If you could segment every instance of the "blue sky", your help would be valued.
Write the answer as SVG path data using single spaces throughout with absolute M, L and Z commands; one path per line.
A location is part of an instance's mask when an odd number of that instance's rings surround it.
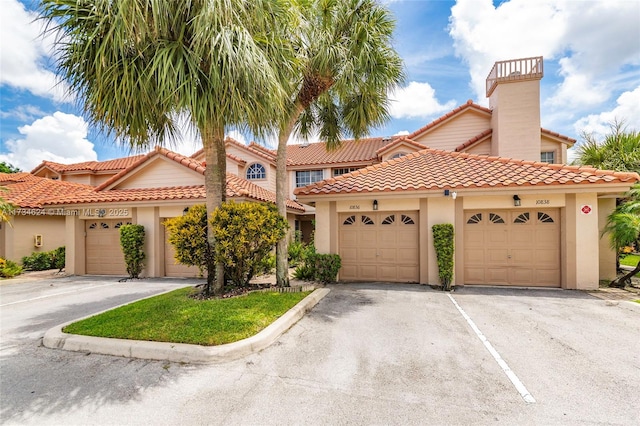
M 460 0 L 456 1 L 385 1 L 398 20 L 394 45 L 404 60 L 408 78 L 405 86 L 395 93 L 390 123 L 371 134 L 378 136 L 412 132 L 470 99 L 487 106 L 483 91 L 485 78 L 495 61 L 535 56 L 545 56 L 545 76 L 541 82 L 541 118 L 543 127 L 580 140 L 581 131 L 603 134 L 613 119 L 624 120 L 630 129 L 640 129 L 640 3 L 636 0 L 596 0 L 592 1 L 524 0 L 495 1 L 487 0 Z M 128 155 L 129 151 L 88 126 L 82 117 L 81 105 L 65 96 L 65 85 L 56 80 L 51 59 L 52 40 L 40 37 L 40 23 L 34 22 L 33 1 L 1 0 L 3 9 L 0 20 L 0 161 L 7 161 L 28 171 L 45 159 L 66 163 L 93 160 L 103 160 Z M 199 148 L 199 141 L 187 136 L 173 149 L 189 155 Z M 232 133 L 237 139 L 246 140 L 245 136 Z

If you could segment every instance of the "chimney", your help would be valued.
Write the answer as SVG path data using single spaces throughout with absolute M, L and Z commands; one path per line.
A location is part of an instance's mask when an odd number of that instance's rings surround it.
M 486 80 L 486 95 L 489 99 L 489 104 L 492 111 L 491 123 L 492 129 L 492 149 L 491 154 L 502 157 L 525 160 L 540 161 L 541 145 L 540 126 L 540 81 L 543 76 L 543 57 L 537 57 L 500 61 L 495 63 Z

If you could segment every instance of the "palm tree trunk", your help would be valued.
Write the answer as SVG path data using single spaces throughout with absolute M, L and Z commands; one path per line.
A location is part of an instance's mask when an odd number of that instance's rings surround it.
M 303 109 L 302 105 L 297 103 L 293 112 L 289 118 L 289 120 L 280 130 L 278 137 L 278 143 L 276 165 L 276 204 L 278 212 L 286 221 L 287 217 L 286 201 L 288 197 L 287 178 L 286 159 L 287 143 L 297 120 Z M 282 239 L 278 241 L 276 248 L 276 286 L 283 287 L 289 286 L 288 267 L 288 257 L 289 235 L 288 232 Z
M 226 155 L 224 141 L 224 126 L 216 126 L 216 128 L 206 129 L 202 132 L 202 139 L 205 156 L 206 167 L 205 172 L 205 183 L 207 218 L 209 219 L 211 215 L 226 199 Z M 207 285 L 204 293 L 218 295 L 222 293 L 224 285 L 224 268 L 221 263 L 217 263 L 211 254 L 207 260 Z M 215 249 L 215 238 L 212 227 L 208 224 L 207 229 L 207 238 L 208 248 L 212 254 Z
M 628 284 L 630 285 L 632 277 L 637 274 L 640 273 L 640 260 L 633 270 L 622 276 L 613 280 L 610 284 L 610 287 L 618 287 L 623 288 Z

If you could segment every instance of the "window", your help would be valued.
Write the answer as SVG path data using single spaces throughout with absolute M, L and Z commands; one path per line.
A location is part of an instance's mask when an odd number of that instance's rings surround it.
M 401 215 L 401 220 L 403 224 L 408 225 L 414 225 L 415 223 L 413 219 L 409 216 L 405 215 Z
M 390 160 L 400 158 L 408 154 L 401 152 L 400 152 L 393 155 L 388 159 Z
M 370 217 L 363 215 L 361 218 L 362 223 L 365 225 L 373 225 L 375 224 L 373 220 Z
M 344 220 L 343 225 L 351 225 L 355 223 L 356 221 L 356 217 L 353 215 L 348 217 Z
M 358 167 L 351 167 L 347 168 L 334 168 L 332 171 L 333 178 L 334 177 L 338 176 L 355 171 L 359 169 Z
M 549 152 L 541 152 L 541 162 L 543 162 L 551 164 L 555 164 L 555 152 L 551 151 Z
M 255 180 L 266 179 L 266 170 L 264 166 L 262 164 L 258 163 L 253 163 L 255 164 L 250 165 L 247 170 L 246 175 L 247 180 Z
M 296 171 L 296 187 L 301 187 L 309 185 L 324 179 L 323 174 L 323 170 L 310 170 L 306 171 Z
M 395 215 L 391 215 L 387 217 L 382 221 L 383 226 L 384 225 L 390 225 L 394 223 L 395 221 Z

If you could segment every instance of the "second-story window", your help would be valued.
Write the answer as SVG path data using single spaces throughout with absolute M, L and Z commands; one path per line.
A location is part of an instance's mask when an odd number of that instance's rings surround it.
M 349 167 L 347 168 L 336 168 L 332 169 L 332 173 L 334 177 L 339 176 L 343 174 L 349 173 L 355 171 L 359 169 L 359 167 Z
M 258 163 L 253 163 L 255 164 L 250 165 L 247 170 L 246 175 L 247 180 L 255 180 L 266 179 L 266 170 L 264 166 L 262 164 Z
M 551 164 L 555 164 L 555 152 L 551 151 L 549 152 L 541 152 L 541 162 L 543 162 Z
M 408 154 L 405 153 L 403 152 L 398 152 L 390 157 L 389 160 L 400 158 Z
M 323 170 L 309 170 L 305 171 L 296 171 L 296 187 L 301 187 L 306 186 L 324 179 L 323 174 Z

